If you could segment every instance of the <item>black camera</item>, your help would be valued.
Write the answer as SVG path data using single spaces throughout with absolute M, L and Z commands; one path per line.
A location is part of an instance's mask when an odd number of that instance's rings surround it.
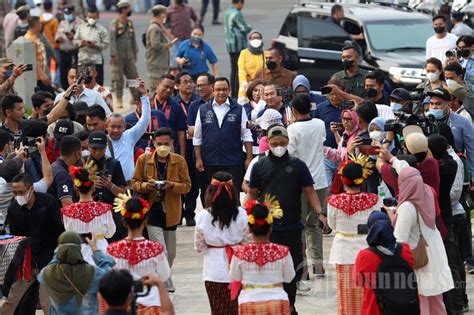
M 85 82 L 87 83 L 89 82 L 90 84 L 90 79 L 92 78 L 88 67 L 81 67 L 78 72 L 77 80 L 77 84 L 81 84 Z
M 108 169 L 103 169 L 99 171 L 98 170 L 97 175 L 99 177 L 106 177 L 110 175 L 110 173 Z
M 277 95 L 281 97 L 283 102 L 291 100 L 293 96 L 293 92 L 292 88 L 286 87 L 288 88 L 278 88 L 277 91 Z
M 32 155 L 31 154 L 38 151 L 37 142 L 38 142 L 38 138 L 26 136 L 23 142 L 23 144 L 25 152 L 26 157 L 28 158 Z
M 162 191 L 166 183 L 166 181 L 164 180 L 156 180 L 155 183 L 156 188 L 158 191 Z
M 339 106 L 340 106 L 341 110 L 350 110 L 354 108 L 355 104 L 353 101 L 347 100 L 345 100 L 341 102 Z
M 445 56 L 448 58 L 452 58 L 454 57 L 459 59 L 460 58 L 458 49 L 454 48 L 451 49 L 446 51 Z
M 384 131 L 391 131 L 398 135 L 402 135 L 403 128 L 410 125 L 416 125 L 420 127 L 423 131 L 426 136 L 438 132 L 437 124 L 436 120 L 433 115 L 423 116 L 418 116 L 413 114 L 409 114 L 402 112 L 394 112 L 395 117 L 397 118 L 393 119 L 387 120 L 384 126 Z

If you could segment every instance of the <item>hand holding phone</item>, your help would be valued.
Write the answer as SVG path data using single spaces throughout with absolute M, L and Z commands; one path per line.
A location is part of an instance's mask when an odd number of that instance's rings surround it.
M 140 83 L 138 79 L 127 79 L 126 82 L 125 87 L 128 88 L 138 88 L 140 85 Z

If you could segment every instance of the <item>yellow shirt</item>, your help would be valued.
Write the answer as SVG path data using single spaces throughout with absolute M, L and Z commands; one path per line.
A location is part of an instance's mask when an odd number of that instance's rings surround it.
M 41 69 L 43 73 L 44 72 L 46 63 L 46 54 L 45 49 L 43 44 L 36 34 L 35 34 L 30 31 L 29 31 L 24 35 L 25 39 L 27 39 L 31 41 L 35 44 L 36 54 L 37 80 L 40 80 L 39 71 Z
M 255 77 L 258 72 L 264 67 L 265 61 L 265 56 L 266 52 L 264 50 L 264 53 L 259 55 L 252 54 L 249 49 L 245 49 L 241 51 L 238 61 L 238 66 L 239 72 L 238 70 L 239 84 L 239 97 L 242 96 L 246 97 L 246 91 L 243 87 L 243 83 L 247 83 L 249 84 L 254 80 L 259 78 Z

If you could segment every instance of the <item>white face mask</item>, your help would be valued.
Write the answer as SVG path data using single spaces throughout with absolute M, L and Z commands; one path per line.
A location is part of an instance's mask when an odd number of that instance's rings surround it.
M 455 85 L 458 84 L 457 81 L 449 79 L 448 80 L 447 78 L 446 83 L 449 88 L 451 88 Z
M 371 139 L 378 142 L 382 142 L 383 138 L 383 132 L 381 131 L 375 130 L 377 131 L 373 131 L 369 132 L 369 135 Z
M 19 195 L 15 197 L 16 200 L 19 206 L 23 206 L 27 204 L 30 198 L 30 193 L 28 192 L 24 195 Z
M 95 25 L 96 24 L 96 20 L 92 18 L 87 18 L 87 23 L 91 26 Z
M 271 152 L 277 157 L 282 157 L 287 151 L 287 146 L 278 146 L 276 147 L 270 147 Z
M 260 48 L 262 44 L 262 40 L 260 39 L 253 39 L 249 41 L 250 46 L 252 46 L 254 48 Z
M 435 82 L 439 80 L 439 73 L 437 72 L 433 73 L 427 73 L 426 75 L 427 79 L 431 82 Z

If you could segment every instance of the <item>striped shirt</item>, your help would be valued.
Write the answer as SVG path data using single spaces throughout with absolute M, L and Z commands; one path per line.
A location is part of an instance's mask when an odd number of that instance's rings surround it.
M 75 35 L 73 42 L 74 45 L 79 48 L 78 55 L 78 60 L 80 64 L 85 64 L 89 63 L 98 64 L 103 64 L 102 52 L 108 48 L 109 44 L 109 35 L 107 29 L 101 25 L 96 23 L 96 24 L 92 26 L 87 23 L 82 23 L 78 28 Z M 81 40 L 91 41 L 97 46 L 95 47 L 81 46 Z

